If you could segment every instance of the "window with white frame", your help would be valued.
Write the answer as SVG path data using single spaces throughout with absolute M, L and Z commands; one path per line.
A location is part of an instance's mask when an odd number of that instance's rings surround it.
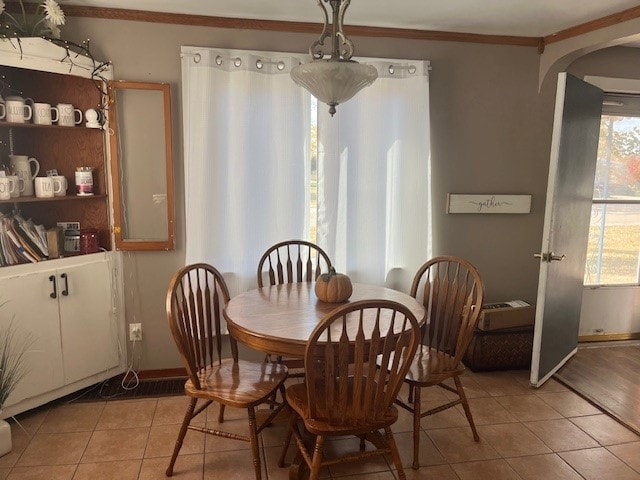
M 584 282 L 587 285 L 627 285 L 640 283 L 640 100 L 639 96 L 623 95 L 606 95 L 602 113 L 592 208 Z

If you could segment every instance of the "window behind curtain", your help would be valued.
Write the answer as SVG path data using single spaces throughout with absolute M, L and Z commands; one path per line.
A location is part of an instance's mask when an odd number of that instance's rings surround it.
M 388 285 L 408 292 L 410 280 L 418 266 L 431 256 L 430 169 L 428 61 L 367 61 L 378 68 L 380 78 L 337 109 L 338 113 L 330 119 L 327 106 L 319 103 L 288 77 L 290 68 L 302 59 L 274 53 L 233 51 L 183 47 L 183 84 L 185 163 L 186 262 L 207 261 L 226 274 L 232 294 L 254 287 L 257 261 L 269 245 L 292 238 L 310 239 L 326 250 L 339 269 L 357 281 Z

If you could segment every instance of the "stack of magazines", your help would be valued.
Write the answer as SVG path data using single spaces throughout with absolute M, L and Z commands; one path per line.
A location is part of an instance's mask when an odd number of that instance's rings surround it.
M 43 225 L 36 225 L 31 219 L 26 220 L 18 214 L 4 214 L 0 213 L 0 266 L 4 266 L 25 263 L 35 263 L 47 259 L 49 254 L 48 249 L 45 229 Z

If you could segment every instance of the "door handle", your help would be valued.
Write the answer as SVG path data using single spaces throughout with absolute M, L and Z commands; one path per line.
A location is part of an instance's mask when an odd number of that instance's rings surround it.
M 53 289 L 51 293 L 50 294 L 50 298 L 54 299 L 57 298 L 57 290 L 56 279 L 55 275 L 51 275 L 50 274 L 49 279 L 52 283 L 52 287 Z
M 544 253 L 538 253 L 534 254 L 534 257 L 540 259 L 545 262 L 560 261 L 564 260 L 567 256 L 563 254 L 561 255 L 554 254 L 553 252 L 546 252 Z
M 65 286 L 61 293 L 64 296 L 68 296 L 69 294 L 68 281 L 68 277 L 66 273 L 62 273 L 64 274 L 61 274 L 61 278 L 64 279 L 65 283 Z

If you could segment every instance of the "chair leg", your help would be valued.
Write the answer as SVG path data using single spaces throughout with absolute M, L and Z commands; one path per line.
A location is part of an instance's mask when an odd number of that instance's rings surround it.
M 409 385 L 408 402 L 409 404 L 413 403 L 414 386 L 413 385 Z
M 190 403 L 185 414 L 181 428 L 175 445 L 173 454 L 168 467 L 166 471 L 166 476 L 171 477 L 173 473 L 173 469 L 178 455 L 183 443 L 184 438 L 186 434 L 188 426 L 190 422 L 193 417 L 193 413 L 195 409 L 197 402 L 197 398 L 192 398 Z
M 220 403 L 219 407 L 218 422 L 223 424 L 224 420 L 225 405 L 221 403 Z
M 469 406 L 464 390 L 458 375 L 453 377 L 463 408 L 468 421 L 472 430 L 474 439 L 477 443 L 479 440 L 479 436 L 477 432 L 476 428 Z
M 319 477 L 320 471 L 322 464 L 323 449 L 325 437 L 318 434 L 316 440 L 312 462 L 310 467 L 311 471 L 310 473 L 309 480 L 317 480 Z
M 391 452 L 391 457 L 393 462 L 395 466 L 400 480 L 405 480 L 406 478 L 402 464 L 402 463 L 393 434 L 390 427 L 385 427 L 385 435 L 389 448 Z
M 279 461 L 278 462 L 278 466 L 281 468 L 285 466 L 285 460 L 288 449 L 290 445 L 291 439 L 293 434 L 293 430 L 295 427 L 296 415 L 290 407 L 286 407 L 289 412 L 290 416 L 287 433 Z
M 253 456 L 253 460 L 255 475 L 256 480 L 261 480 L 261 464 L 259 450 L 259 442 L 257 434 L 257 427 L 254 407 L 248 407 L 249 429 L 249 434 L 251 447 Z
M 413 448 L 414 446 L 412 469 L 419 470 L 419 450 L 420 438 L 421 416 L 421 388 L 417 385 L 413 390 L 414 401 L 413 406 Z

